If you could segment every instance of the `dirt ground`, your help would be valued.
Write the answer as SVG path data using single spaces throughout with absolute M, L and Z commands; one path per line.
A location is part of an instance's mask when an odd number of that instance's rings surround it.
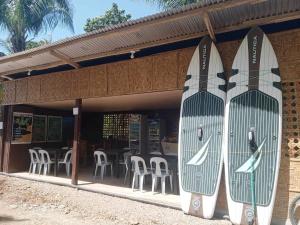
M 76 190 L 72 188 L 24 180 L 0 175 L 0 224 L 17 225 L 68 225 L 75 225 L 84 224 L 92 225 L 96 224 L 107 225 L 159 225 L 157 224 L 166 225 L 225 225 L 230 223 L 224 220 L 204 220 L 191 216 L 185 215 L 180 211 L 137 202 L 129 200 L 88 192 Z

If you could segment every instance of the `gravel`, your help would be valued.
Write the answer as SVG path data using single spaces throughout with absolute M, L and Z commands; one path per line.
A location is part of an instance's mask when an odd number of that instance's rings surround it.
M 206 220 L 183 214 L 182 211 L 141 203 L 125 199 L 118 198 L 95 193 L 77 190 L 73 188 L 54 185 L 36 182 L 10 177 L 0 175 L 0 224 L 10 224 L 35 225 L 39 224 L 46 225 L 59 225 L 70 224 L 74 225 L 85 224 L 91 225 L 95 224 L 110 225 L 209 225 L 226 225 L 231 223 L 225 220 Z

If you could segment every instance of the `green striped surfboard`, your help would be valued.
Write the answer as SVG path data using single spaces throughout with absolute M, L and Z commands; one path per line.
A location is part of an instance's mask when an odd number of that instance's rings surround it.
M 184 212 L 196 216 L 206 218 L 212 218 L 214 213 L 220 181 L 223 160 L 222 147 L 224 112 L 226 92 L 225 77 L 223 67 L 219 53 L 215 45 L 209 37 L 205 37 L 201 41 L 195 51 L 191 60 L 188 70 L 182 97 L 179 134 L 179 175 L 180 187 L 181 205 Z
M 247 224 L 253 215 L 257 225 L 269 225 L 271 222 L 272 213 L 275 197 L 280 161 L 281 137 L 282 129 L 281 125 L 282 121 L 282 102 L 281 81 L 279 72 L 277 59 L 271 44 L 264 32 L 260 28 L 256 27 L 251 29 L 242 42 L 235 57 L 232 68 L 232 73 L 228 83 L 225 113 L 224 156 L 227 199 L 230 219 L 235 224 Z

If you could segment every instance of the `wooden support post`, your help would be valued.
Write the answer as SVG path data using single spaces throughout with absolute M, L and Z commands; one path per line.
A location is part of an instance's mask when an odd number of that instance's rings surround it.
M 2 166 L 3 172 L 9 173 L 9 162 L 11 147 L 12 134 L 13 120 L 13 105 L 9 105 L 11 106 L 5 106 L 4 119 L 4 142 L 2 146 L 3 146 L 3 157 Z
M 4 122 L 3 124 L 4 118 L 4 107 L 2 106 L 0 106 L 0 123 L 2 123 L 0 129 L 0 172 L 3 172 L 3 165 L 4 149 L 4 126 L 3 128 Z
M 78 112 L 75 116 L 74 114 L 74 135 L 72 153 L 72 183 L 73 185 L 77 185 L 78 183 L 78 173 L 79 161 L 80 143 L 80 139 L 81 121 L 81 113 L 82 103 L 82 99 L 76 99 L 75 108 L 79 109 L 78 110 Z

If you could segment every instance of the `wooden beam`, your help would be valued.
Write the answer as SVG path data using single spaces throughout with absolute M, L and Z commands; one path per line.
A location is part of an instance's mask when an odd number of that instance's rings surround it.
M 216 41 L 216 39 L 213 27 L 210 20 L 209 15 L 206 11 L 204 14 L 203 12 L 203 19 L 209 34 L 211 38 L 215 43 Z
M 70 65 L 76 69 L 80 68 L 81 66 L 77 63 L 73 61 L 72 60 L 72 59 L 67 56 L 59 51 L 57 50 L 50 50 L 49 53 L 55 57 L 59 59 L 67 64 L 69 64 Z
M 81 117 L 82 103 L 82 99 L 76 99 L 75 103 L 75 107 L 78 108 L 78 113 L 79 114 L 75 115 L 74 122 L 74 135 L 72 153 L 72 181 L 71 181 L 73 185 L 77 185 L 78 183 L 79 156 L 80 150 L 80 141 L 81 123 Z
M 253 20 L 248 20 L 238 24 L 228 27 L 220 28 L 216 30 L 215 31 L 216 34 L 220 33 L 224 33 L 232 31 L 239 30 L 252 27 L 253 26 L 259 26 L 269 24 L 271 24 L 283 22 L 291 20 L 299 19 L 300 18 L 300 14 L 299 11 L 295 12 L 281 15 L 278 16 L 278 15 L 262 18 L 257 19 Z
M 48 52 L 51 50 L 56 50 L 62 47 L 70 46 L 70 45 L 87 40 L 104 36 L 108 37 L 112 35 L 119 35 L 119 32 L 127 32 L 131 33 L 132 32 L 139 31 L 141 27 L 150 26 L 154 24 L 159 24 L 169 22 L 183 18 L 193 15 L 198 15 L 204 12 L 210 12 L 228 9 L 228 8 L 232 8 L 247 4 L 257 4 L 263 0 L 228 0 L 222 2 L 213 4 L 198 8 L 176 13 L 170 16 L 163 17 L 163 18 L 159 17 L 155 19 L 150 19 L 147 21 L 133 25 L 124 26 L 118 29 L 109 30 L 97 33 L 98 32 L 88 34 L 80 35 L 70 40 L 62 41 L 57 44 L 53 45 L 49 45 L 35 50 L 31 50 L 11 55 L 12 56 L 5 56 L 0 59 L 0 65 L 7 62 L 16 61 L 28 57 Z
M 24 68 L 19 69 L 15 70 L 8 71 L 3 73 L 0 73 L 1 78 L 2 77 L 6 77 L 4 78 L 8 79 L 7 76 L 10 75 L 23 72 L 31 71 L 42 70 L 51 68 L 67 64 L 64 62 L 60 61 L 58 62 L 50 63 L 36 66 Z

